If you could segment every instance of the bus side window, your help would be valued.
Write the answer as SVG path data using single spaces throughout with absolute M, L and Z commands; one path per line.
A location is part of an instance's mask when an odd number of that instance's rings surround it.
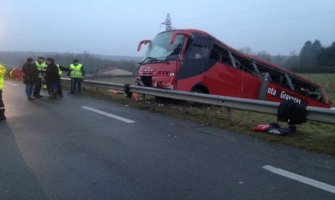
M 283 87 L 293 90 L 294 88 L 294 86 L 292 84 L 290 77 L 286 74 L 285 73 L 278 70 L 272 68 L 266 65 L 257 63 L 257 66 L 261 74 L 262 73 L 269 73 L 270 75 L 270 81 Z
M 295 89 L 293 83 L 292 85 L 292 81 L 289 75 L 287 74 L 285 74 L 283 78 L 282 85 L 283 83 L 283 86 L 288 88 L 292 90 L 294 90 Z
M 221 55 L 221 62 L 228 65 L 232 66 L 232 64 L 231 60 L 229 56 L 229 54 L 227 51 L 226 53 Z
M 198 45 L 193 45 L 188 56 L 188 59 L 193 60 L 201 59 L 207 57 L 209 53 L 209 48 L 207 47 L 202 46 Z
M 297 78 L 292 78 L 292 83 L 294 86 L 294 90 L 300 94 L 301 94 L 308 97 L 320 102 L 325 103 L 326 103 L 324 97 L 320 88 L 314 86 L 309 84 L 309 83 L 302 81 L 304 80 L 295 79 Z
M 242 57 L 232 54 L 233 58 L 234 56 L 235 65 L 237 68 L 252 74 L 258 74 L 256 70 L 255 72 L 255 67 L 253 65 L 253 61 L 248 59 L 246 59 Z
M 220 61 L 220 55 L 217 51 L 217 50 L 213 48 L 213 50 L 212 50 L 210 58 L 217 61 Z
M 235 66 L 237 69 L 241 69 L 242 67 L 241 62 L 234 57 L 234 60 Z
M 211 53 L 211 59 L 216 60 L 226 65 L 232 66 L 232 64 L 231 60 L 229 56 L 229 52 L 223 48 L 217 45 L 215 45 L 214 44 L 213 49 Z

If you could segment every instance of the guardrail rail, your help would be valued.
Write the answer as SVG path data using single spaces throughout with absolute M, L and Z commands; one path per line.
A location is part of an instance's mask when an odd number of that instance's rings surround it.
M 131 96 L 131 93 L 136 93 L 179 100 L 187 101 L 212 105 L 226 107 L 230 113 L 230 109 L 235 109 L 260 113 L 276 115 L 280 103 L 274 102 L 248 99 L 215 95 L 196 93 L 186 92 L 182 91 L 159 89 L 150 87 L 146 87 L 134 85 L 89 80 L 86 80 L 82 83 L 84 84 L 97 87 L 101 87 L 114 89 L 123 91 L 129 96 Z M 307 106 L 307 120 L 312 121 L 320 122 L 324 123 L 335 124 L 335 110 L 323 108 Z M 70 78 L 62 78 L 63 81 L 70 81 Z

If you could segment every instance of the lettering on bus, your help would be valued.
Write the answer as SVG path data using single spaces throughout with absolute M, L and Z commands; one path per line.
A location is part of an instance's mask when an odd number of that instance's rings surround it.
M 302 100 L 299 98 L 293 96 L 289 94 L 285 91 L 280 89 L 270 88 L 268 88 L 268 94 L 272 95 L 273 96 L 277 97 L 284 100 L 292 100 L 297 103 L 301 104 Z

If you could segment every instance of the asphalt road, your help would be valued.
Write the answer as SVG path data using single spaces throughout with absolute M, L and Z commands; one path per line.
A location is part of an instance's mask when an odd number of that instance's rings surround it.
M 7 82 L 3 95 L 6 107 L 7 122 L 0 122 L 0 200 L 22 199 L 27 200 L 50 199 L 85 199 L 89 200 L 118 199 L 199 199 L 203 200 L 226 199 L 323 199 L 335 199 L 335 157 L 312 153 L 283 145 L 269 143 L 253 138 L 222 130 L 164 116 L 85 96 L 72 96 L 66 95 L 63 99 L 55 101 L 45 98 L 29 102 L 24 95 L 24 86 L 17 82 Z

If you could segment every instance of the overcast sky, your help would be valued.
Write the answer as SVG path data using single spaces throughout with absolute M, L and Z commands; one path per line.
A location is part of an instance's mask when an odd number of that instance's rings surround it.
M 325 47 L 335 41 L 335 0 L 208 0 L 204 1 L 190 0 L 163 0 L 159 1 L 151 0 L 28 0 L 0 0 L 0 50 L 17 51 L 33 51 L 66 52 L 80 53 L 86 51 L 93 53 L 112 55 L 139 56 L 144 53 L 136 53 L 137 43 L 143 39 L 151 39 L 165 28 L 161 23 L 165 20 L 166 14 L 170 12 L 174 28 L 191 28 L 200 29 L 209 33 L 234 48 L 238 49 L 249 46 L 253 51 L 260 51 L 264 50 L 273 54 L 288 54 L 293 51 L 298 53 L 305 41 L 319 39 Z

